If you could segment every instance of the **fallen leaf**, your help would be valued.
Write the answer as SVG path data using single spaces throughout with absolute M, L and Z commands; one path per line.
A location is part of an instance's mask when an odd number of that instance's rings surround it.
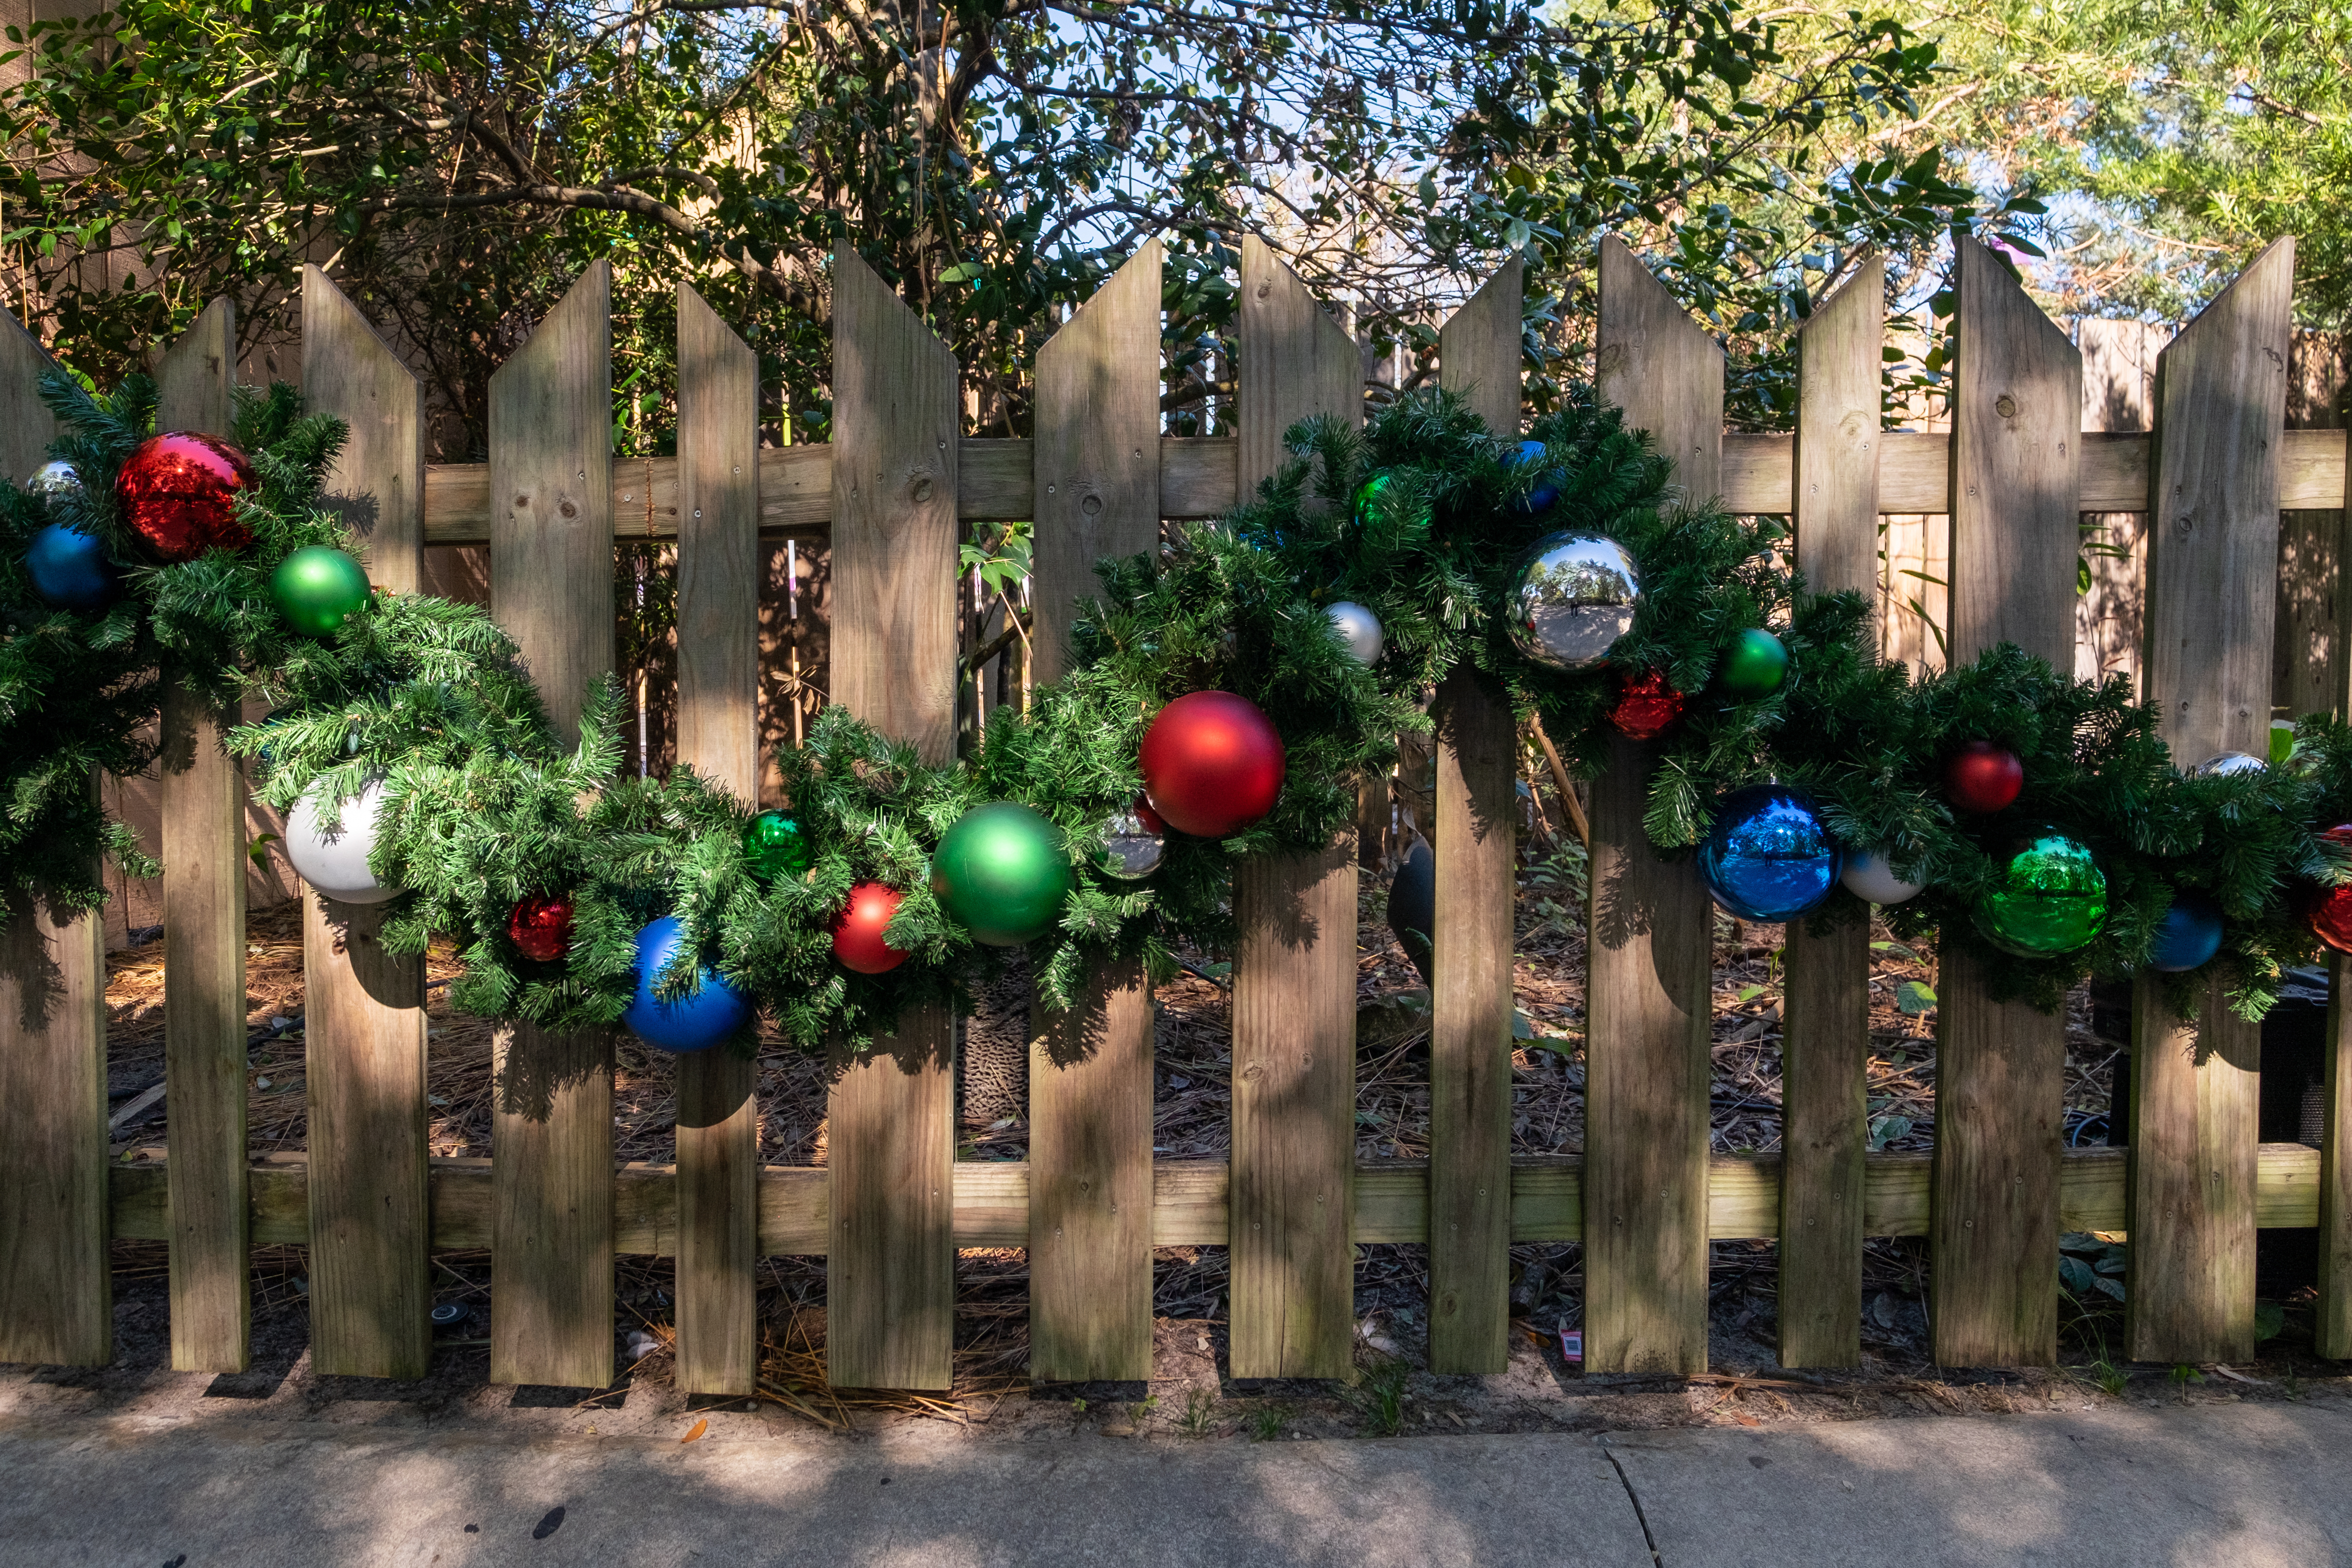
M 702 1437 L 708 1430 L 709 1424 L 707 1418 L 698 1420 L 694 1426 L 680 1439 L 681 1443 L 690 1443 Z
M 1738 1415 L 1734 1417 L 1737 1424 L 1745 1426 L 1752 1427 L 1761 1426 L 1760 1421 L 1757 1418 L 1746 1415 Z

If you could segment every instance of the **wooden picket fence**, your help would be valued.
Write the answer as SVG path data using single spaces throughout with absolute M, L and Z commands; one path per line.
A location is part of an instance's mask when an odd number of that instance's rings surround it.
M 1356 1244 L 1427 1244 L 1434 1370 L 1500 1372 L 1507 1357 L 1510 1245 L 1582 1240 L 1588 1371 L 1689 1373 L 1706 1365 L 1709 1239 L 1779 1238 L 1780 1355 L 1792 1367 L 1857 1363 L 1864 1237 L 1927 1236 L 1934 1356 L 1945 1365 L 2038 1365 L 2055 1358 L 2061 1229 L 2128 1229 L 2130 1356 L 2204 1363 L 2252 1353 L 2256 1226 L 2325 1226 L 2321 1351 L 2352 1356 L 2352 1181 L 2340 1156 L 2352 1103 L 2337 1009 L 2326 1150 L 2256 1143 L 2255 1032 L 2209 1002 L 2199 1030 L 2139 1007 L 2130 1150 L 2062 1150 L 2061 1020 L 1991 1000 L 1976 960 L 1944 959 L 1933 1156 L 1866 1152 L 1867 932 L 1788 933 L 1783 1154 L 1709 1158 L 1710 904 L 1695 868 L 1653 856 L 1639 826 L 1649 749 L 1621 740 L 1593 795 L 1587 1145 L 1580 1156 L 1510 1154 L 1514 730 L 1496 690 L 1464 671 L 1441 689 L 1430 1159 L 1359 1164 L 1354 1134 L 1356 862 L 1350 849 L 1248 864 L 1236 878 L 1231 1161 L 1153 1162 L 1151 995 L 1139 973 L 1112 972 L 1034 1044 L 1029 1160 L 959 1163 L 951 1127 L 952 1018 L 921 1010 L 869 1056 L 837 1064 L 824 1168 L 757 1165 L 751 1066 L 720 1052 L 679 1060 L 675 1168 L 614 1167 L 610 1037 L 512 1028 L 497 1043 L 494 1160 L 428 1159 L 423 966 L 383 951 L 375 910 L 307 907 L 309 1151 L 247 1159 L 240 773 L 215 743 L 223 719 L 174 694 L 163 715 L 169 1159 L 133 1169 L 107 1162 L 103 957 L 96 921 L 15 921 L 0 969 L 0 1361 L 100 1364 L 111 1357 L 109 1238 L 167 1240 L 173 1366 L 234 1372 L 249 1357 L 249 1246 L 308 1244 L 313 1364 L 319 1372 L 415 1378 L 427 1370 L 430 1249 L 489 1248 L 495 1382 L 603 1387 L 614 1377 L 615 1254 L 674 1257 L 680 1385 L 747 1395 L 755 1384 L 754 1268 L 766 1254 L 824 1254 L 833 1383 L 930 1390 L 949 1385 L 956 1248 L 1030 1249 L 1032 1376 L 1045 1382 L 1148 1376 L 1154 1245 L 1230 1247 L 1230 1373 L 1240 1379 L 1350 1373 Z M 305 390 L 353 430 L 333 485 L 367 523 L 371 577 L 413 590 L 425 542 L 488 542 L 495 616 L 519 641 L 561 727 L 612 659 L 611 552 L 616 533 L 678 545 L 678 758 L 743 794 L 757 787 L 755 550 L 761 531 L 831 529 L 833 698 L 940 761 L 954 740 L 958 538 L 971 518 L 1035 520 L 1038 679 L 1058 674 L 1070 606 L 1100 556 L 1153 548 L 1162 520 L 1213 517 L 1276 466 L 1294 420 L 1362 408 L 1358 344 L 1255 238 L 1242 258 L 1237 436 L 1180 440 L 1160 434 L 1160 247 L 1147 244 L 1040 353 L 1033 441 L 966 438 L 951 354 L 846 246 L 835 258 L 834 444 L 761 449 L 755 356 L 688 286 L 679 286 L 678 457 L 616 470 L 610 452 L 609 273 L 594 266 L 492 381 L 488 464 L 426 472 L 419 385 L 322 273 L 306 275 Z M 1951 657 L 2006 640 L 2071 667 L 2078 513 L 2152 510 L 2146 674 L 2177 755 L 2265 749 L 2279 510 L 2346 504 L 2345 432 L 2282 430 L 2293 245 L 2274 245 L 2165 352 L 2154 436 L 2081 435 L 2080 356 L 1995 258 L 1960 242 L 1958 377 L 1948 436 L 1881 429 L 1881 273 L 1867 265 L 1802 328 L 1796 432 L 1726 435 L 1723 351 L 1613 239 L 1601 249 L 1600 387 L 1674 458 L 1685 490 L 1794 519 L 1800 563 L 1816 585 L 1876 591 L 1882 513 L 1949 513 Z M 1441 374 L 1499 429 L 1517 428 L 1522 274 L 1511 265 L 1444 325 Z M 230 306 L 217 301 L 158 362 L 165 426 L 225 431 L 234 363 Z M 33 390 L 44 354 L 14 323 L 0 330 L 0 465 L 26 476 L 51 430 Z

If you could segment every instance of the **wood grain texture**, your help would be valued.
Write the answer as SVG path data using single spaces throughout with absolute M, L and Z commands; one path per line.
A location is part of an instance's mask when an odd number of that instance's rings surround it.
M 1234 908 L 1240 932 L 1234 957 L 1230 1367 L 1234 1377 L 1350 1377 L 1354 1344 L 1352 1219 L 1356 868 L 1352 831 L 1320 855 L 1265 858 L 1234 875 Z M 1246 494 L 1288 462 L 1283 433 L 1307 416 L 1328 413 L 1360 424 L 1363 367 L 1355 342 L 1255 233 L 1243 243 L 1237 485 Z
M 1708 1091 L 1712 904 L 1694 866 L 1661 861 L 1642 826 L 1655 746 L 1616 738 L 1592 795 L 1589 932 L 1587 1130 L 1584 1174 L 1587 1371 L 1611 1373 L 1703 1371 L 1706 1366 Z M 1675 486 L 1699 501 L 1719 489 L 1724 353 L 1613 236 L 1601 241 L 1598 360 L 1600 393 L 1675 459 Z
M 2183 766 L 2228 750 L 2268 753 L 2279 528 L 2276 458 L 2285 416 L 2294 246 L 2285 238 L 2270 246 L 2165 349 L 2158 361 L 2154 510 L 2149 536 L 2143 697 L 2160 707 L 2162 737 Z M 2221 984 L 2210 981 L 2196 1026 L 2175 1019 L 2152 975 L 2137 986 L 2134 1016 L 2126 1348 L 2136 1361 L 2241 1361 L 2254 1354 L 2254 1206 L 2261 1026 L 2234 1016 Z
M 1150 1376 L 1153 1002 L 1139 963 L 1098 971 L 1078 1007 L 1061 1015 L 1039 1011 L 1033 1021 L 1030 1070 L 1030 1376 L 1038 1381 L 1145 1380 Z M 1161 512 L 1159 392 L 1161 245 L 1146 243 L 1038 353 L 1035 402 L 1034 675 L 1040 682 L 1058 679 L 1066 669 L 1068 630 L 1076 600 L 1097 589 L 1097 561 L 1157 551 Z
M 250 1309 L 246 1213 L 245 785 L 238 766 L 222 749 L 222 733 L 234 716 L 215 713 L 174 679 L 163 698 L 161 825 L 165 940 L 166 1076 L 172 1162 L 170 1266 L 172 1365 L 182 1371 L 236 1372 L 248 1365 Z M 228 300 L 216 299 L 179 342 L 155 357 L 160 427 L 227 435 L 233 424 L 234 314 Z
M 2347 1005 L 2347 988 L 2352 985 L 2352 960 L 2331 952 L 2328 962 L 2330 983 L 2325 1066 L 2326 1114 L 2318 1181 L 2319 1293 L 2314 1330 L 2315 1348 L 2319 1355 L 2335 1360 L 2352 1360 L 2352 1159 L 2347 1159 L 2347 1137 L 2352 1137 L 2352 1005 Z
M 1465 665 L 1440 684 L 1433 711 L 1437 729 L 1434 831 L 1435 890 L 1430 1076 L 1431 1112 L 1429 1359 L 1438 1373 L 1500 1373 L 1508 1363 L 1510 1143 L 1517 730 L 1506 692 Z M 1513 258 L 1440 331 L 1441 384 L 1467 399 L 1492 430 L 1508 439 L 1518 433 L 1523 264 Z
M 950 352 L 844 242 L 836 250 L 834 277 L 835 389 L 833 700 L 938 764 L 953 754 L 959 402 L 957 368 Z M 922 1006 L 901 1014 L 898 1034 L 855 1056 L 837 1044 L 829 1108 L 828 1370 L 835 1386 L 942 1389 L 950 1386 L 953 1308 L 952 1097 L 954 1020 L 944 1009 Z
M 745 800 L 758 798 L 759 390 L 757 356 L 688 284 L 677 285 L 678 363 L 677 759 Z M 721 1047 L 684 1056 L 677 1061 L 677 1386 L 689 1394 L 749 1395 L 757 1390 L 757 1121 L 755 1063 Z
M 360 536 L 370 580 L 394 595 L 418 592 L 425 531 L 425 430 L 422 384 L 383 342 L 373 325 L 316 266 L 304 265 L 302 299 L 303 391 L 309 408 L 341 417 L 349 427 L 346 443 L 330 470 L 325 499 Z
M 1778 1336 L 1780 1363 L 1790 1367 L 1859 1366 L 1867 1120 L 1866 1071 L 1869 1055 L 1869 924 L 1858 918 L 1815 936 L 1799 921 L 1786 926 L 1783 1049 L 1783 1131 Z M 1873 637 L 1880 622 L 1877 513 L 1884 324 L 1883 261 L 1873 254 L 1807 322 L 1798 336 L 1799 382 L 1794 494 L 1797 565 L 1816 592 L 1860 591 L 1874 606 L 1864 624 Z
M 492 613 L 518 644 L 560 734 L 573 739 L 591 682 L 614 668 L 609 264 L 596 261 L 490 381 Z M 599 1030 L 563 1036 L 520 1024 L 494 1036 L 492 1382 L 602 1388 L 613 1378 L 614 1247 L 611 1036 Z

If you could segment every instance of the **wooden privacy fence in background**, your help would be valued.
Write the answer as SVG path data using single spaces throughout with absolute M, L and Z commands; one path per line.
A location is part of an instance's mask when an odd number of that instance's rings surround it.
M 1349 1373 L 1356 1244 L 1428 1244 L 1433 1368 L 1501 1371 L 1513 1242 L 1583 1241 L 1588 1370 L 1691 1372 L 1706 1364 L 1708 1240 L 1780 1239 L 1782 1361 L 1811 1367 L 1858 1363 L 1863 1237 L 1929 1237 L 1934 1354 L 1944 1364 L 2045 1364 L 2056 1356 L 2056 1238 L 2062 1226 L 2130 1230 L 2130 1353 L 2152 1360 L 2234 1359 L 2251 1352 L 2255 1227 L 2323 1225 L 2322 1352 L 2352 1356 L 2352 1194 L 2340 1153 L 2351 1093 L 2337 1007 L 2326 1148 L 2255 1143 L 2253 1034 L 2210 998 L 2197 1029 L 2140 1006 L 2131 1152 L 2060 1149 L 2061 1021 L 1991 999 L 1976 963 L 1944 965 L 1934 1156 L 1866 1152 L 1867 933 L 1789 934 L 1784 1155 L 1709 1157 L 1710 906 L 1694 867 L 1654 856 L 1639 826 L 1649 748 L 1619 742 L 1594 792 L 1587 1145 L 1580 1156 L 1510 1155 L 1514 738 L 1499 693 L 1459 671 L 1437 693 L 1437 945 L 1429 1160 L 1359 1165 L 1354 1154 L 1356 858 L 1349 839 L 1237 875 L 1231 1161 L 1153 1163 L 1150 992 L 1134 969 L 1102 973 L 1079 1008 L 1035 1027 L 1028 1161 L 960 1164 L 951 1140 L 952 1018 L 918 1009 L 863 1056 L 836 1051 L 825 1168 L 759 1167 L 751 1065 L 717 1053 L 679 1063 L 675 1168 L 614 1167 L 610 1037 L 507 1029 L 495 1047 L 494 1160 L 427 1158 L 422 965 L 383 952 L 374 910 L 315 905 L 305 913 L 310 1143 L 304 1156 L 249 1161 L 245 1134 L 241 776 L 217 751 L 218 718 L 173 696 L 165 708 L 169 1152 L 162 1165 L 107 1166 L 102 954 L 92 921 L 16 920 L 0 963 L 0 1359 L 85 1364 L 110 1358 L 109 1237 L 168 1240 L 174 1366 L 233 1371 L 248 1359 L 248 1246 L 309 1245 L 314 1363 L 325 1372 L 413 1378 L 426 1367 L 429 1248 L 489 1248 L 494 1380 L 601 1387 L 613 1376 L 615 1254 L 675 1257 L 680 1384 L 696 1394 L 754 1388 L 754 1267 L 773 1252 L 826 1257 L 830 1376 L 840 1386 L 946 1386 L 958 1246 L 1029 1247 L 1034 1377 L 1137 1380 L 1150 1373 L 1151 1247 L 1230 1246 L 1231 1373 L 1243 1378 Z M 678 758 L 747 794 L 757 779 L 755 542 L 762 529 L 831 530 L 834 698 L 937 761 L 953 746 L 957 541 L 971 518 L 1035 518 L 1039 678 L 1058 673 L 1069 607 L 1099 555 L 1150 549 L 1163 520 L 1210 517 L 1277 467 L 1289 424 L 1361 409 L 1356 344 L 1255 237 L 1242 253 L 1237 437 L 1180 441 L 1158 434 L 1160 248 L 1140 250 L 1041 353 L 1034 441 L 966 439 L 950 353 L 846 247 L 835 258 L 835 443 L 761 450 L 756 357 L 688 286 L 679 287 L 678 456 L 613 473 L 606 268 L 593 267 L 493 381 L 488 465 L 427 470 L 418 384 L 322 273 L 305 275 L 304 374 L 311 404 L 353 426 L 331 489 L 363 530 L 373 580 L 409 589 L 427 542 L 488 542 L 494 606 L 566 729 L 610 649 L 615 523 L 678 542 Z M 1803 328 L 1796 432 L 1726 435 L 1721 349 L 1613 239 L 1601 250 L 1599 384 L 1673 457 L 1686 491 L 1794 518 L 1798 560 L 1817 585 L 1876 591 L 1881 515 L 1949 512 L 1953 657 L 2006 639 L 2069 667 L 2079 513 L 2150 513 L 2146 672 L 2180 757 L 2263 748 L 2280 508 L 2345 504 L 2344 432 L 2282 430 L 2292 245 L 2275 245 L 2164 353 L 2154 436 L 2089 437 L 2080 430 L 2080 357 L 1995 257 L 1960 242 L 1958 373 L 1948 436 L 1882 430 L 1880 274 L 1869 264 Z M 1469 300 L 1440 332 L 1442 378 L 1506 434 L 1517 430 L 1521 274 L 1514 263 Z M 167 424 L 226 427 L 233 334 L 224 303 L 158 360 Z M 0 460 L 26 476 L 49 429 L 35 390 L 46 356 L 14 323 L 0 329 Z

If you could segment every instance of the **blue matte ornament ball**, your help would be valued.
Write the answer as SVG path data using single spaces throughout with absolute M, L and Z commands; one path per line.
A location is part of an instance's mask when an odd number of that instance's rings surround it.
M 699 990 L 671 1002 L 661 1002 L 654 994 L 657 977 L 676 952 L 685 931 L 682 922 L 675 916 L 666 916 L 644 927 L 636 935 L 637 989 L 632 1003 L 622 1017 L 624 1024 L 647 1046 L 679 1055 L 701 1051 L 722 1043 L 741 1029 L 753 1015 L 749 1002 L 730 984 L 707 966 L 698 971 Z
M 2221 912 L 2212 900 L 2197 892 L 2180 891 L 2158 924 L 2149 958 L 2149 968 L 2163 973 L 2180 973 L 2197 969 L 2213 958 L 2220 949 L 2224 932 Z
M 1782 922 L 1818 906 L 1839 882 L 1843 855 L 1810 801 L 1793 790 L 1768 784 L 1734 790 L 1722 800 L 1714 827 L 1699 852 L 1700 869 L 1717 902 L 1737 918 L 1768 923 Z
M 56 522 L 40 528 L 32 538 L 25 562 L 35 589 L 46 602 L 60 608 L 87 611 L 101 607 L 113 596 L 117 578 L 98 537 Z
M 1537 480 L 1525 499 L 1516 504 L 1516 510 L 1531 515 L 1546 511 L 1557 503 L 1559 495 L 1556 475 L 1548 473 Z M 1511 461 L 1515 468 L 1542 463 L 1546 454 L 1545 443 L 1534 440 L 1521 442 Z

